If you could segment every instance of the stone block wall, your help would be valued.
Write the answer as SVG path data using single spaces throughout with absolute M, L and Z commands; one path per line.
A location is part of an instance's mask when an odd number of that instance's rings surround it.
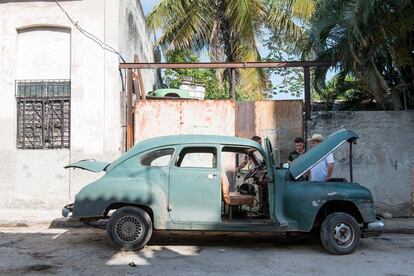
M 354 181 L 369 188 L 373 194 L 378 213 L 390 213 L 395 217 L 413 215 L 414 177 L 414 112 L 410 111 L 389 112 L 381 111 L 357 111 L 347 112 L 314 112 L 309 126 L 309 135 L 316 133 L 327 135 L 342 127 L 355 131 L 360 137 L 353 149 L 353 157 Z M 334 177 L 349 177 L 349 169 L 348 146 L 343 146 L 334 153 L 335 162 Z

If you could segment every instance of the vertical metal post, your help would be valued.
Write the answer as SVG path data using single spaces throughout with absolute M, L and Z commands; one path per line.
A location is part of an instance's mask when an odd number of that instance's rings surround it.
M 140 69 L 137 69 L 132 71 L 133 79 L 133 84 L 134 88 L 133 90 L 135 94 L 136 98 L 134 105 L 141 100 L 141 89 L 138 80 L 138 72 L 136 72 Z
M 352 158 L 353 160 L 352 151 L 352 147 L 353 141 L 348 142 L 350 143 L 349 152 L 349 161 L 350 177 L 350 182 L 353 182 L 353 169 Z
M 138 100 L 141 96 L 144 103 L 146 100 L 146 96 L 144 87 L 143 80 L 141 72 L 141 69 L 136 69 L 136 76 L 134 84 L 136 87 L 136 91 L 138 91 L 139 92 L 135 94 Z M 138 55 L 134 55 L 134 62 L 137 63 L 139 62 L 139 58 Z
M 141 91 L 142 98 L 145 104 L 146 101 L 146 96 L 143 80 L 141 72 L 141 69 L 138 70 L 139 82 L 141 90 Z
M 132 73 L 132 69 L 127 69 L 127 93 L 126 97 L 127 102 L 126 113 L 126 123 L 127 127 L 126 136 L 126 150 L 129 150 L 132 146 L 132 98 L 133 84 Z
M 229 69 L 231 70 L 231 98 L 234 102 L 236 99 L 236 72 L 234 68 Z
M 311 107 L 311 102 L 310 83 L 310 68 L 306 66 L 307 67 L 303 67 L 304 71 L 304 92 L 305 104 L 305 108 L 304 133 L 305 143 L 307 143 L 308 129 L 308 123 L 310 119 Z
M 311 105 L 310 90 L 310 68 L 308 67 L 303 67 L 304 69 L 304 80 L 305 106 L 305 120 L 308 121 L 310 120 Z

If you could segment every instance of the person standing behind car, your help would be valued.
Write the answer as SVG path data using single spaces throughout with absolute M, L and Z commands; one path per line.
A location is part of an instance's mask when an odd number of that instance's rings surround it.
M 304 140 L 300 137 L 296 137 L 294 141 L 295 147 L 295 151 L 294 151 L 289 154 L 288 161 L 291 162 L 298 158 L 301 155 L 305 153 L 305 151 Z
M 332 153 L 331 153 L 315 165 L 310 171 L 310 181 L 314 181 L 323 182 L 328 181 L 332 176 L 334 168 L 334 158 Z M 323 136 L 320 134 L 313 134 L 311 138 L 309 139 L 311 147 L 315 147 L 324 140 Z

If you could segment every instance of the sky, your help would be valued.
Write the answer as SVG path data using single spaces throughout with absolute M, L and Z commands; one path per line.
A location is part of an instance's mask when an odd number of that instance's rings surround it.
M 141 4 L 145 15 L 147 15 L 159 1 L 160 0 L 141 0 Z M 303 99 L 303 91 L 302 94 L 299 98 L 286 93 L 279 93 L 271 99 L 279 99 L 283 100 L 296 99 Z M 267 48 L 265 47 L 259 42 L 259 51 L 262 57 L 263 57 L 267 56 L 269 52 Z M 281 79 L 277 76 L 272 76 L 271 79 L 272 83 L 279 83 Z M 207 55 L 205 55 L 201 54 L 200 59 L 200 61 L 209 61 Z

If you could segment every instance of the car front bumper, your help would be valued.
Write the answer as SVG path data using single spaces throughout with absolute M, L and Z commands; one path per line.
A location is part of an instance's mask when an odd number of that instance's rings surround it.
M 73 210 L 73 205 L 75 204 L 71 203 L 73 204 L 69 204 L 62 208 L 62 215 L 63 217 L 70 218 L 72 214 Z
M 377 217 L 375 221 L 367 224 L 362 234 L 363 237 L 374 237 L 379 236 L 384 232 L 385 226 L 384 220 L 381 218 Z

